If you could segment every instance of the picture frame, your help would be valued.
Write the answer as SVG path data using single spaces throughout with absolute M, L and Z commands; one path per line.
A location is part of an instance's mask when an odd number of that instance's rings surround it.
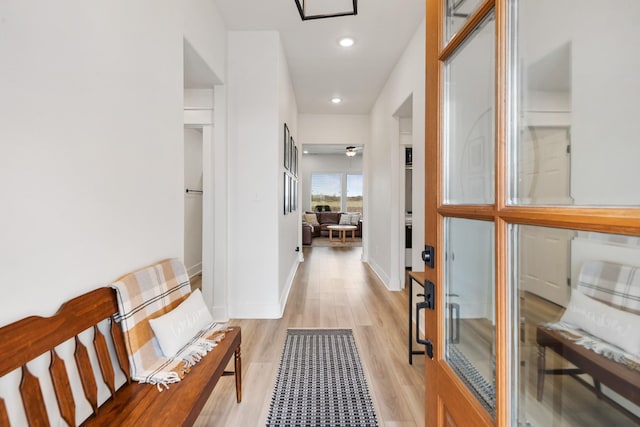
M 289 129 L 286 123 L 284 123 L 284 143 L 283 152 L 284 162 L 283 162 L 285 170 L 290 170 L 291 164 L 291 154 L 290 141 L 291 137 Z
M 292 171 L 295 177 L 297 178 L 298 176 L 298 150 L 296 145 L 294 143 L 293 158 L 293 164 Z
M 295 142 L 292 136 L 290 136 L 289 141 L 289 146 L 288 150 L 289 158 L 289 170 L 292 174 L 293 172 L 293 166 L 294 168 L 293 161 L 293 154 Z
M 298 180 L 295 178 L 292 179 L 293 184 L 292 199 L 292 209 L 294 212 L 297 211 L 298 191 Z
M 285 172 L 284 171 L 283 198 L 283 211 L 284 215 L 286 215 L 291 211 L 290 198 L 290 184 L 289 175 Z

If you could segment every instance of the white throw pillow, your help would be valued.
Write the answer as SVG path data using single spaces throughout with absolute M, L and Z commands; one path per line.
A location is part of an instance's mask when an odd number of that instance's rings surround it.
M 349 213 L 350 217 L 350 223 L 351 225 L 355 225 L 357 226 L 360 220 L 361 216 L 361 214 L 357 212 L 353 213 Z
M 576 290 L 572 290 L 570 301 L 560 321 L 574 325 L 587 332 L 634 355 L 640 355 L 640 316 L 615 308 L 591 298 Z
M 194 338 L 197 333 L 213 322 L 212 316 L 205 304 L 200 290 L 196 289 L 179 305 L 169 312 L 157 318 L 148 321 L 157 339 L 161 349 L 166 358 L 173 356 L 186 344 Z
M 342 213 L 344 214 L 341 214 L 339 222 L 339 225 L 351 225 L 351 221 L 350 216 L 349 214 Z

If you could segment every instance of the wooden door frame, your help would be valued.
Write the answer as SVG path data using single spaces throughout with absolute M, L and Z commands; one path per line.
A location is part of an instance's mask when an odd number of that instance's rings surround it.
M 509 120 L 510 90 L 509 59 L 509 5 L 512 0 L 485 0 L 450 41 L 444 44 L 443 35 L 444 0 L 426 0 L 426 21 L 425 70 L 426 74 L 425 121 L 425 208 L 425 244 L 435 246 L 435 269 L 426 268 L 425 277 L 436 284 L 436 307 L 444 307 L 445 299 L 442 291 L 444 282 L 443 262 L 444 258 L 444 218 L 451 217 L 492 221 L 495 226 L 496 393 L 496 419 L 492 419 L 444 361 L 444 316 L 439 316 L 437 311 L 425 310 L 425 336 L 434 343 L 434 360 L 425 359 L 426 390 L 425 399 L 425 426 L 446 425 L 444 408 L 438 393 L 443 381 L 447 382 L 445 393 L 460 397 L 465 402 L 458 404 L 448 399 L 447 408 L 474 412 L 465 412 L 464 425 L 486 425 L 509 426 L 512 417 L 510 413 L 511 402 L 509 383 L 511 352 L 509 344 L 511 293 L 508 280 L 508 229 L 510 225 L 527 225 L 640 236 L 640 207 L 623 208 L 559 206 L 551 207 L 507 205 L 508 160 L 507 143 L 510 136 Z M 495 150 L 495 203 L 491 205 L 448 205 L 444 203 L 443 184 L 442 144 L 443 62 L 452 55 L 482 20 L 491 9 L 495 9 L 496 31 L 496 58 L 495 83 L 496 87 Z

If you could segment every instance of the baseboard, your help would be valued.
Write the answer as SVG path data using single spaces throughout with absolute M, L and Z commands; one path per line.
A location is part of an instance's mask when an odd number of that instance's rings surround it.
M 298 261 L 294 263 L 288 277 L 284 292 L 281 293 L 280 304 L 281 309 L 280 312 L 280 317 L 284 316 L 284 310 L 286 309 L 286 305 L 290 291 L 292 287 L 296 272 L 299 266 L 300 261 L 298 258 Z
M 189 277 L 191 278 L 197 275 L 202 273 L 202 264 L 201 262 L 187 268 L 187 272 Z
M 387 289 L 391 290 L 391 289 L 389 285 L 389 278 L 384 272 L 384 271 L 378 264 L 371 260 L 370 259 L 367 263 L 371 269 L 376 275 L 379 279 L 384 285 Z

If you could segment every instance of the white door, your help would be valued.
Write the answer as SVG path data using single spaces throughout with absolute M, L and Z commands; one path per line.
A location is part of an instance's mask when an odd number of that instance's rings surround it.
M 559 205 L 574 204 L 570 192 L 570 129 L 566 127 L 548 127 L 530 126 L 523 132 L 522 139 L 523 145 L 519 151 L 519 168 L 518 193 L 522 202 L 537 204 L 548 204 Z
M 548 228 L 534 228 L 524 227 L 520 229 L 519 246 L 518 250 L 520 259 L 519 265 L 522 267 L 519 276 L 521 285 L 524 290 L 562 306 L 567 306 L 570 294 L 570 286 L 569 279 L 572 272 L 568 271 L 570 252 L 570 243 L 574 232 L 560 229 Z

